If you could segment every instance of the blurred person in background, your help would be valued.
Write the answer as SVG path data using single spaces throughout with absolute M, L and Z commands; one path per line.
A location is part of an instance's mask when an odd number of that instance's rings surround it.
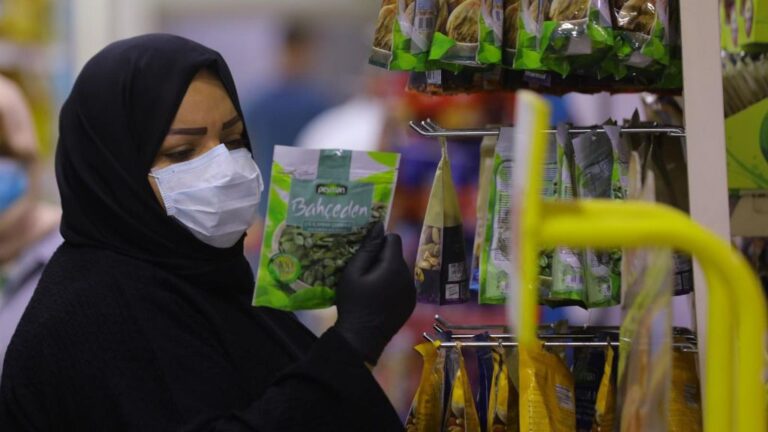
M 246 124 L 255 144 L 254 157 L 265 178 L 267 189 L 270 177 L 273 151 L 276 145 L 293 146 L 301 130 L 315 117 L 333 105 L 331 100 L 312 80 L 312 57 L 315 34 L 311 27 L 299 20 L 287 24 L 283 37 L 282 57 L 280 58 L 279 81 L 271 88 L 256 97 L 251 103 L 247 103 L 245 108 Z M 266 212 L 266 199 L 260 206 L 260 216 L 264 216 Z
M 9 346 L 0 386 L 0 431 L 29 431 L 403 431 L 400 419 L 371 372 L 388 342 L 412 313 L 415 303 L 413 278 L 403 258 L 400 237 L 376 226 L 347 265 L 336 291 L 338 318 L 334 326 L 317 339 L 289 312 L 251 306 L 255 278 L 243 254 L 244 233 L 257 217 L 257 206 L 263 189 L 229 68 L 219 53 L 185 38 L 164 34 L 153 34 L 120 41 L 106 47 L 85 65 L 61 111 L 56 170 L 63 211 L 61 230 L 65 241 L 51 259 Z
M 62 241 L 58 229 L 61 213 L 59 208 L 39 201 L 39 178 L 40 164 L 37 139 L 30 111 L 19 87 L 8 78 L 0 76 L 0 371 L 3 366 L 6 350 L 18 323 L 35 289 L 44 267 Z

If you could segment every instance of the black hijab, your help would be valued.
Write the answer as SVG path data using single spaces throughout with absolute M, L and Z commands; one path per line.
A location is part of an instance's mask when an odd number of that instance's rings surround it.
M 254 286 L 251 271 L 243 255 L 243 239 L 230 248 L 222 249 L 205 244 L 167 215 L 157 201 L 148 181 L 148 173 L 192 79 L 204 67 L 218 74 L 238 113 L 243 116 L 232 76 L 226 63 L 218 52 L 181 37 L 164 34 L 150 34 L 120 41 L 107 46 L 85 65 L 61 111 L 59 140 L 56 157 L 56 174 L 63 208 L 62 235 L 69 244 L 107 249 L 151 264 L 188 280 L 200 281 L 223 280 L 244 287 Z

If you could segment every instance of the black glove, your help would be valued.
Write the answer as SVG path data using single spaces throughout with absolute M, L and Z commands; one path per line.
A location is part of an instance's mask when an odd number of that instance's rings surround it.
M 416 296 L 413 277 L 403 258 L 401 239 L 397 234 L 384 234 L 383 225 L 378 224 L 370 233 L 357 253 L 348 263 L 336 291 L 336 301 L 338 312 L 338 317 L 335 328 L 363 357 L 369 364 L 375 364 L 389 341 L 409 318 L 414 309 Z

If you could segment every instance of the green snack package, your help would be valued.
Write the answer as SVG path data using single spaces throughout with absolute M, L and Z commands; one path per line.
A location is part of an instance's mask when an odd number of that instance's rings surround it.
M 476 59 L 477 63 L 484 65 L 498 65 L 502 63 L 502 52 L 504 45 L 504 29 L 505 9 L 504 0 L 482 0 L 482 6 L 478 25 L 479 29 L 478 44 Z
M 614 53 L 605 60 L 604 69 L 612 73 L 619 80 L 629 74 L 633 76 L 635 81 L 640 84 L 649 84 L 661 81 L 662 87 L 676 87 L 680 85 L 681 73 L 679 62 L 672 63 L 673 53 L 673 36 L 671 24 L 675 24 L 675 20 L 670 20 L 670 14 L 675 8 L 669 8 L 669 1 L 645 0 L 613 0 L 611 12 L 614 30 Z
M 426 64 L 434 26 L 436 10 L 433 0 L 383 0 L 380 9 L 376 24 L 375 34 L 369 64 L 392 70 L 411 71 L 426 71 Z
M 607 0 L 551 0 L 548 19 L 541 24 L 541 39 L 539 48 L 541 52 L 542 64 L 550 70 L 557 72 L 564 76 L 572 72 L 586 76 L 602 77 L 603 73 L 598 66 L 602 61 L 612 50 L 614 41 L 609 8 Z
M 584 305 L 586 299 L 585 286 L 585 278 L 582 252 L 568 247 L 557 247 L 554 252 L 552 270 L 553 281 L 550 291 L 541 297 L 542 302 L 552 306 L 567 305 Z M 558 189 L 557 197 L 561 200 L 573 200 L 576 196 L 575 178 L 572 174 L 575 170 L 573 145 L 569 135 L 569 127 L 566 123 L 557 126 L 557 131 Z
M 437 168 L 428 204 L 418 249 L 414 273 L 417 297 L 421 303 L 446 304 L 465 303 L 469 298 L 469 282 L 463 236 L 463 228 L 458 198 L 452 178 L 446 140 L 441 138 L 442 156 Z
M 477 57 L 483 2 L 488 0 L 437 0 L 437 16 L 435 30 L 430 48 L 429 62 L 452 63 L 473 66 L 478 66 Z
M 573 143 L 576 169 L 575 173 L 576 193 L 580 199 L 600 198 L 605 199 L 613 198 L 614 161 L 612 144 L 607 134 L 590 132 L 577 137 Z M 606 251 L 598 251 L 588 248 L 585 252 L 585 265 L 586 307 L 601 307 L 617 305 L 620 301 L 621 295 L 621 254 L 620 250 Z M 621 188 L 622 184 L 618 183 L 617 189 Z
M 504 304 L 506 300 L 506 295 L 510 288 L 509 272 L 508 243 L 510 239 L 511 225 L 509 216 L 510 202 L 510 184 L 513 167 L 513 152 L 514 128 L 501 128 L 495 151 L 493 168 L 488 203 L 488 220 L 486 225 L 482 252 L 480 258 L 480 268 L 478 300 L 480 304 Z
M 545 159 L 543 172 L 544 172 L 542 194 L 543 200 L 554 200 L 558 195 L 559 172 L 558 167 L 557 145 L 553 136 L 548 144 Z M 550 249 L 542 250 L 539 255 L 539 281 L 540 299 L 545 299 L 552 288 L 553 280 L 552 274 L 554 255 L 554 249 Z
M 513 65 L 514 69 L 534 71 L 545 71 L 546 69 L 542 62 L 541 55 L 541 30 L 543 22 L 549 19 L 550 0 L 520 0 L 520 7 L 518 23 L 518 31 L 515 58 Z
M 488 183 L 490 189 L 487 201 L 487 220 L 484 230 L 484 237 L 480 252 L 479 291 L 478 299 L 480 304 L 504 304 L 510 288 L 508 251 L 511 227 L 510 214 L 510 193 L 512 172 L 514 165 L 513 157 L 514 141 L 514 128 L 501 128 L 495 152 L 491 179 Z M 552 200 L 556 195 L 557 160 L 554 143 L 550 143 L 545 160 L 542 196 Z M 552 250 L 541 251 L 539 278 L 541 286 L 548 288 L 552 282 Z
M 252 304 L 286 310 L 316 309 L 333 305 L 337 283 L 347 262 L 359 248 L 369 230 L 378 222 L 386 225 L 393 198 L 400 158 L 399 154 L 394 153 L 339 150 L 316 150 L 277 146 L 274 155 L 267 215 L 256 288 Z
M 478 193 L 476 203 L 476 225 L 471 268 L 470 290 L 479 290 L 480 280 L 480 268 L 481 256 L 483 252 L 483 244 L 488 216 L 488 203 L 490 199 L 490 186 L 493 180 L 494 157 L 497 141 L 497 137 L 485 137 L 481 143 L 480 156 L 480 167 L 478 187 Z
M 517 44 L 520 4 L 520 0 L 504 0 L 504 7 L 503 30 L 503 45 L 502 62 L 503 66 L 509 68 L 513 67 L 515 58 Z

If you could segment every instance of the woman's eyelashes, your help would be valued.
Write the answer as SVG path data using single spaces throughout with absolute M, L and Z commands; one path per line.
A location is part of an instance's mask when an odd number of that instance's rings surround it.
M 183 162 L 188 160 L 192 158 L 195 153 L 195 148 L 191 147 L 186 147 L 182 148 L 178 148 L 167 151 L 163 155 L 166 159 L 174 163 Z

